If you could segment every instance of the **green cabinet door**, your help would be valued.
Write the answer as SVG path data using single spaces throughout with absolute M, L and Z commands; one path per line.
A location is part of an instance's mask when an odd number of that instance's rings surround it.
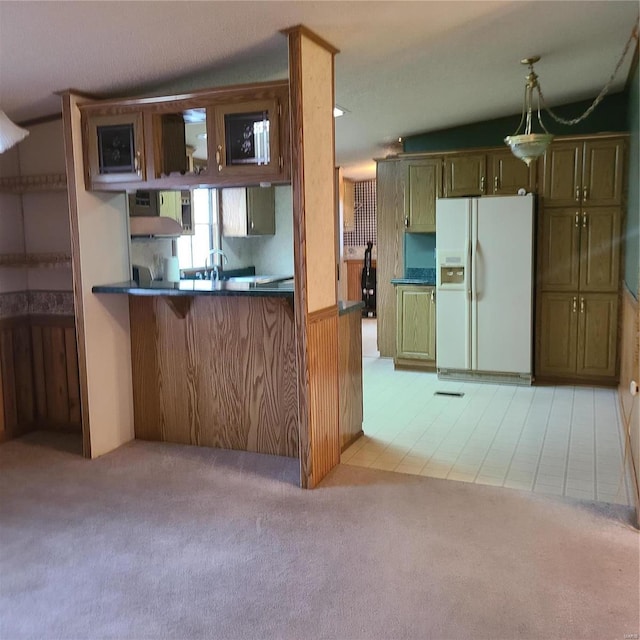
M 487 193 L 486 174 L 486 158 L 485 154 L 462 154 L 460 155 L 452 155 L 445 158 L 445 197 L 449 198 L 454 197 L 481 196 Z
M 429 159 L 427 160 L 414 160 L 406 162 L 405 205 L 405 225 L 406 231 L 414 233 L 431 233 L 436 231 L 436 199 L 441 196 L 442 188 L 442 159 Z
M 582 220 L 579 208 L 547 208 L 542 212 L 541 231 L 539 238 L 539 266 L 540 282 L 543 290 L 568 291 L 577 290 L 579 281 L 580 257 L 579 246 Z
M 542 293 L 540 315 L 538 365 L 536 374 L 544 376 L 564 376 L 576 374 L 577 345 L 578 296 L 573 294 L 557 293 Z
M 591 292 L 617 292 L 619 282 L 621 213 L 618 207 L 590 207 L 583 209 L 580 218 L 580 291 Z
M 577 374 L 604 377 L 613 377 L 616 371 L 617 315 L 617 294 L 587 294 L 580 296 L 579 302 L 578 345 Z
M 431 287 L 402 285 L 397 287 L 397 358 L 435 361 L 435 289 Z
M 582 202 L 584 206 L 613 206 L 620 205 L 622 201 L 623 177 L 622 173 L 624 146 L 624 141 L 620 139 L 613 139 L 609 140 L 597 140 L 586 142 L 584 146 L 584 160 L 582 194 Z

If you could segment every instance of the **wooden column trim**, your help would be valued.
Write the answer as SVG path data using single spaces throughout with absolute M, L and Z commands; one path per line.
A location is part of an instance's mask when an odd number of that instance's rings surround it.
M 70 91 L 62 92 L 63 118 L 63 128 L 65 151 L 71 244 L 72 278 L 73 282 L 76 339 L 78 354 L 78 364 L 80 391 L 81 420 L 83 441 L 83 456 L 91 459 L 91 446 L 88 404 L 88 391 L 84 315 L 80 253 L 78 211 L 76 195 L 78 189 L 84 189 L 84 181 L 79 186 L 76 177 L 76 166 L 73 150 L 72 121 L 72 111 L 75 107 L 74 98 Z M 84 167 L 80 172 L 84 175 Z
M 287 28 L 283 29 L 280 32 L 289 37 L 291 43 L 291 36 L 294 35 L 300 38 L 304 36 L 311 40 L 334 55 L 341 51 L 322 38 L 317 34 L 307 27 L 301 24 Z
M 306 245 L 305 222 L 304 173 L 303 159 L 304 153 L 302 99 L 301 41 L 302 37 L 300 30 L 294 29 L 283 32 L 288 35 L 289 53 L 291 156 L 291 175 L 293 210 L 294 266 L 294 303 L 298 389 L 299 454 L 301 487 L 308 488 L 308 480 L 312 474 L 311 446 L 310 441 L 309 380 L 309 363 L 307 353 L 307 340 Z
M 338 308 L 337 304 L 325 308 L 314 311 L 308 314 L 307 318 L 309 323 L 321 321 L 338 315 Z
M 310 314 L 308 310 L 307 279 L 305 188 L 303 110 L 302 80 L 303 76 L 301 65 L 303 36 L 328 51 L 332 56 L 331 68 L 332 76 L 332 102 L 333 98 L 334 66 L 333 57 L 338 50 L 304 26 L 298 25 L 281 31 L 288 37 L 289 49 L 289 84 L 291 147 L 291 177 L 293 204 L 293 227 L 294 249 L 296 353 L 298 368 L 298 406 L 300 475 L 302 488 L 313 488 L 319 480 L 314 470 L 312 443 L 312 400 L 311 396 L 309 348 L 310 332 L 311 325 L 332 318 L 337 322 L 337 304 Z M 330 143 L 335 148 L 334 132 Z

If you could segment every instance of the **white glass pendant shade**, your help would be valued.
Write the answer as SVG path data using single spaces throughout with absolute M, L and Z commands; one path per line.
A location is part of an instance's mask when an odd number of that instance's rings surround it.
M 550 134 L 535 133 L 533 134 L 525 134 L 509 136 L 505 137 L 505 142 L 510 148 L 514 156 L 524 161 L 529 167 L 531 162 L 544 154 L 548 146 L 555 137 Z
M 29 134 L 28 130 L 20 127 L 13 123 L 6 115 L 4 111 L 0 110 L 0 153 L 3 153 L 24 139 Z

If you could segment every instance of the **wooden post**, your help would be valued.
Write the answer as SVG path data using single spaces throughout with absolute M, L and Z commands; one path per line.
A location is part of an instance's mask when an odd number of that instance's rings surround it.
M 302 25 L 283 31 L 289 37 L 289 59 L 292 167 L 295 283 L 295 313 L 297 344 L 301 486 L 312 489 L 339 462 L 340 450 L 338 415 L 338 325 L 334 193 L 335 186 L 334 177 L 335 153 L 333 110 L 334 102 L 334 58 L 337 50 Z

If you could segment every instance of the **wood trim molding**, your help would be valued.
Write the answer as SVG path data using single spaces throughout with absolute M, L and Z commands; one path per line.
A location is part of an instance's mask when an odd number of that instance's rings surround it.
M 261 92 L 270 94 L 288 90 L 289 83 L 286 79 L 257 83 L 248 83 L 210 88 L 179 94 L 155 96 L 123 97 L 116 97 L 100 99 L 94 104 L 88 103 L 82 105 L 83 111 L 94 113 L 115 108 L 122 109 L 123 111 L 139 109 L 143 107 L 158 107 L 159 112 L 165 110 L 170 111 L 175 109 L 174 103 L 188 100 L 201 101 L 203 105 L 207 105 L 227 102 L 231 99 L 245 100 L 247 96 L 253 97 Z M 164 110 L 161 105 L 167 105 Z
M 73 290 L 74 294 L 75 328 L 77 345 L 80 394 L 81 420 L 83 439 L 83 456 L 91 459 L 91 445 L 88 406 L 88 391 L 84 321 L 84 314 L 79 237 L 79 229 L 78 208 L 76 196 L 78 189 L 84 189 L 84 182 L 77 183 L 76 175 L 83 175 L 84 170 L 82 166 L 77 171 L 73 150 L 73 110 L 76 106 L 75 98 L 69 90 L 62 94 L 63 112 L 63 130 L 65 149 L 65 158 L 67 178 L 71 245 Z
M 451 156 L 470 155 L 493 152 L 497 150 L 509 151 L 507 147 L 498 145 L 499 146 L 489 146 L 454 149 L 449 149 L 437 151 L 427 151 L 403 152 L 390 156 L 376 158 L 372 159 L 378 164 L 404 160 L 438 158 L 446 158 Z M 626 132 L 612 132 L 610 133 L 585 134 L 562 136 L 554 136 L 554 143 L 565 142 L 614 139 L 619 138 L 629 140 L 630 134 Z
M 333 317 L 338 315 L 338 304 L 311 312 L 307 316 L 309 324 L 322 321 Z
M 289 59 L 291 154 L 291 177 L 293 208 L 294 268 L 294 303 L 295 318 L 298 401 L 300 479 L 302 488 L 309 488 L 309 480 L 312 475 L 310 428 L 309 385 L 310 376 L 307 352 L 307 301 L 306 282 L 307 276 L 306 259 L 305 208 L 304 183 L 304 142 L 302 132 L 303 115 L 302 106 L 301 32 L 292 30 L 288 35 Z
M 313 31 L 304 25 L 300 24 L 281 30 L 281 33 L 290 37 L 291 35 L 296 34 L 300 36 L 304 36 L 311 40 L 334 55 L 341 51 L 329 43 Z
M 62 118 L 62 113 L 57 113 L 30 119 L 25 121 L 21 121 L 18 125 L 25 128 L 59 120 L 63 119 Z

